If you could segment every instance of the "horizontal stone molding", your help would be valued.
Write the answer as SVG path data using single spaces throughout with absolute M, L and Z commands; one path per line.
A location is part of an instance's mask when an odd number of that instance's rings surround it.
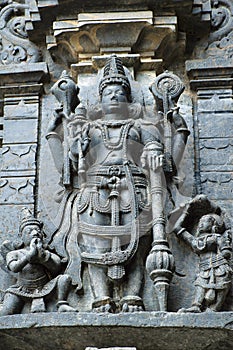
M 180 314 L 160 312 L 137 312 L 133 314 L 109 315 L 88 313 L 45 313 L 26 315 L 16 315 L 0 318 L 0 324 L 1 344 L 6 349 L 12 349 L 16 346 L 18 350 L 34 350 L 39 348 L 41 350 L 56 350 L 59 346 L 59 350 L 72 349 L 84 349 L 91 346 L 99 348 L 108 347 L 135 347 L 139 350 L 165 349 L 170 350 L 178 349 L 191 350 L 201 350 L 204 346 L 210 350 L 218 349 L 218 344 L 220 344 L 222 350 L 230 349 L 233 345 L 233 312 L 229 312 L 209 313 L 207 318 L 206 313 L 198 314 Z
M 195 90 L 199 88 L 206 87 L 216 87 L 214 86 L 227 87 L 232 86 L 233 80 L 232 76 L 233 72 L 233 67 L 231 61 L 226 59 L 223 56 L 218 58 L 212 58 L 193 60 L 186 61 L 186 70 L 190 80 L 190 84 L 191 88 Z
M 44 62 L 40 62 L 36 63 L 31 63 L 18 65 L 14 65 L 0 66 L 0 86 L 7 86 L 9 90 L 9 86 L 12 85 L 20 83 L 25 83 L 29 84 L 34 83 L 40 83 L 44 82 L 48 80 L 48 71 L 47 64 Z

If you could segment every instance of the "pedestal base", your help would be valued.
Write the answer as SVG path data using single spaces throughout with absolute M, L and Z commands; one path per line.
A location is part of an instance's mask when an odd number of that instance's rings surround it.
M 201 349 L 216 350 L 228 350 L 233 348 L 233 312 L 210 313 L 194 314 L 181 314 L 161 312 L 137 312 L 130 314 L 115 314 L 75 313 L 51 313 L 29 314 L 6 316 L 0 318 L 0 327 L 1 349 L 11 350 L 15 349 L 20 350 L 74 350 L 83 350 L 87 347 L 94 347 L 98 348 L 111 347 L 134 347 L 138 350 L 182 350 L 197 350 Z

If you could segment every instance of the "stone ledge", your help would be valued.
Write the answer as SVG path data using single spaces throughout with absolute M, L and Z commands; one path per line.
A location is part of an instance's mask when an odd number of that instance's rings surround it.
M 233 312 L 210 313 L 194 314 L 183 314 L 159 312 L 140 312 L 132 314 L 123 314 L 111 315 L 88 313 L 54 313 L 26 314 L 0 317 L 0 325 L 1 349 L 14 350 L 33 350 L 37 349 L 44 350 L 81 350 L 91 346 L 99 348 L 104 347 L 116 346 L 135 347 L 139 350 L 168 350 L 177 349 L 192 350 L 197 349 L 220 350 L 227 350 L 233 347 Z
M 4 86 L 8 87 L 15 84 L 23 84 L 21 83 L 28 84 L 46 82 L 48 81 L 49 77 L 47 64 L 44 62 L 40 62 L 36 63 L 24 63 L 16 65 L 12 64 L 4 66 L 0 66 L 0 78 L 1 76 L 0 86 Z

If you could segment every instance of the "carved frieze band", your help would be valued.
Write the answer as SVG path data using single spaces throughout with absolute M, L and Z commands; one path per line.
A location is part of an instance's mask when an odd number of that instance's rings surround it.
M 0 187 L 1 189 L 1 200 L 0 204 L 17 204 L 21 205 L 23 204 L 34 203 L 33 189 L 34 185 L 34 177 L 17 177 L 13 178 L 13 177 L 8 178 L 6 177 L 1 179 Z
M 3 158 L 1 187 L 1 204 L 11 204 L 34 203 L 34 188 L 36 172 L 36 156 L 37 146 L 38 126 L 39 104 L 39 96 L 25 96 L 23 97 L 7 97 L 4 101 L 4 138 L 2 154 L 3 154 Z

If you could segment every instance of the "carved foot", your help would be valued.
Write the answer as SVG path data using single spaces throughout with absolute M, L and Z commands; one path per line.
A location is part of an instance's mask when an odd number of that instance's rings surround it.
M 206 308 L 205 312 L 211 313 L 216 312 L 220 311 L 219 310 L 213 307 L 211 307 L 213 308 L 210 307 Z
M 201 309 L 198 305 L 194 305 L 191 307 L 187 309 L 183 308 L 182 307 L 179 311 L 178 309 L 178 313 L 190 313 L 188 312 L 193 313 L 201 313 Z
M 109 297 L 104 297 L 96 299 L 95 300 L 92 304 L 92 308 L 93 312 L 102 313 L 114 313 L 116 309 L 116 306 L 113 300 Z
M 59 301 L 57 304 L 57 311 L 60 312 L 78 312 L 78 310 L 70 306 L 68 302 L 66 301 Z
M 44 300 L 43 298 L 36 298 L 32 300 L 31 307 L 31 313 L 36 313 L 45 312 L 46 310 Z
M 121 310 L 123 312 L 131 312 L 129 313 L 143 311 L 145 310 L 143 302 L 141 298 L 137 296 L 128 296 L 123 298 L 122 298 L 120 302 Z

